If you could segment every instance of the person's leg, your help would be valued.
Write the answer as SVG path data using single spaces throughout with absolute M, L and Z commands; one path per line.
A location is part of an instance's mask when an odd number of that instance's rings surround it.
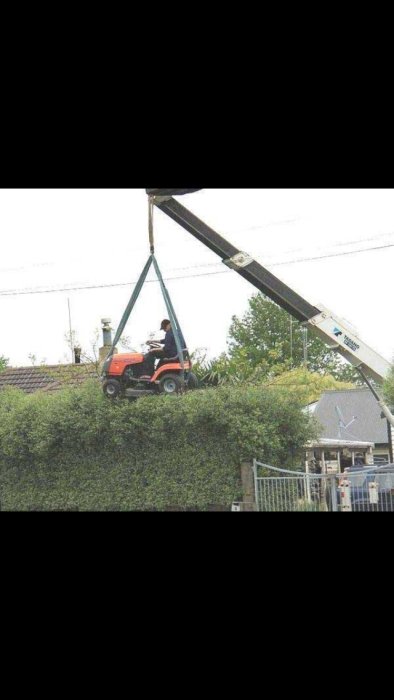
M 144 356 L 143 372 L 143 376 L 147 376 L 152 377 L 155 371 L 155 359 L 164 357 L 164 353 L 163 350 L 152 350 Z
M 146 354 L 145 353 L 144 360 L 142 371 L 142 376 L 147 376 L 151 377 L 153 375 L 155 366 L 155 359 L 154 354 L 150 352 Z
M 160 365 L 161 365 L 162 361 L 165 356 L 164 350 L 155 350 L 157 351 L 153 351 L 155 356 L 155 359 L 159 359 L 159 362 L 154 370 L 155 372 Z
M 160 356 L 160 360 L 157 365 L 156 367 L 156 371 L 160 368 L 165 364 L 167 364 L 164 362 L 165 356 L 165 354 L 163 350 L 162 353 Z

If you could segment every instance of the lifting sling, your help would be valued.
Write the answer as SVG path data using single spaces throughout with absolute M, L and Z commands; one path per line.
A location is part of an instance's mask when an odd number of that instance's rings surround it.
M 166 287 L 157 261 L 155 255 L 154 239 L 153 204 L 153 198 L 150 196 L 148 200 L 148 227 L 149 233 L 150 255 L 137 283 L 119 325 L 114 338 L 113 343 L 107 358 L 108 359 L 113 355 L 115 348 L 121 337 L 139 296 L 152 264 L 155 269 L 167 310 L 174 336 L 176 347 L 181 368 L 181 382 L 183 388 L 185 380 L 185 354 L 186 348 L 183 347 L 181 327 L 178 320 L 168 291 Z
M 169 318 L 173 332 L 179 359 L 182 371 L 181 374 L 182 385 L 185 378 L 184 355 L 185 349 L 181 340 L 182 336 L 180 325 L 178 320 L 168 291 L 166 287 L 157 261 L 154 254 L 153 241 L 151 244 L 151 254 L 146 264 L 136 285 L 116 332 L 111 349 L 107 357 L 108 360 L 113 355 L 115 348 L 121 337 L 139 296 L 149 271 L 153 263 L 160 285 L 162 294 L 165 302 Z

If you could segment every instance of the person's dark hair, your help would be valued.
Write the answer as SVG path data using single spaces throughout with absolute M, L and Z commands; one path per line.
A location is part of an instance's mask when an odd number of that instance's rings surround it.
M 162 321 L 160 330 L 165 330 L 167 326 L 171 324 L 170 320 L 166 319 Z

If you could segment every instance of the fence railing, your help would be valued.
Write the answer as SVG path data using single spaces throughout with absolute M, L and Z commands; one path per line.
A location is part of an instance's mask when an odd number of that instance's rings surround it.
M 340 474 L 315 474 L 272 467 L 255 460 L 253 466 L 255 485 L 255 497 L 258 511 L 263 512 L 349 512 L 394 511 L 394 464 L 381 467 L 368 467 L 361 470 Z

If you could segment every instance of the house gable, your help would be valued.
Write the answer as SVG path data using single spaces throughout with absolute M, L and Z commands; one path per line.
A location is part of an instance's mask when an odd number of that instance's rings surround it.
M 322 439 L 336 439 L 340 437 L 346 440 L 354 440 L 372 442 L 377 445 L 387 446 L 389 442 L 387 421 L 381 418 L 381 408 L 369 389 L 356 389 L 340 391 L 326 391 L 314 406 L 313 415 L 323 427 Z M 343 416 L 345 427 L 340 427 L 340 415 Z

